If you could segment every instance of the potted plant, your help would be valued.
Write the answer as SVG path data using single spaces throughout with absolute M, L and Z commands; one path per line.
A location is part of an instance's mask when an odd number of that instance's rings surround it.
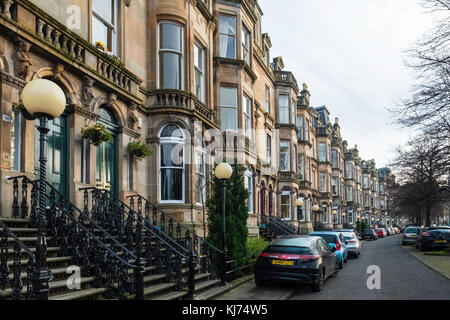
M 153 153 L 153 149 L 147 144 L 146 143 L 139 140 L 135 140 L 137 141 L 130 142 L 128 145 L 128 150 L 129 154 L 135 157 L 139 160 L 141 160 L 152 155 Z
M 23 117 L 27 120 L 35 120 L 35 117 L 27 111 L 22 101 L 20 101 L 16 108 L 17 109 L 22 113 Z
M 101 51 L 106 52 L 108 48 L 107 48 L 105 44 L 104 45 L 101 41 L 97 41 L 95 44 L 96 48 Z
M 87 128 L 83 128 L 81 132 L 83 138 L 89 140 L 91 144 L 95 146 L 99 146 L 100 145 L 104 142 L 110 141 L 112 138 L 112 134 L 105 129 L 107 128 L 103 125 L 98 123 L 93 126 Z

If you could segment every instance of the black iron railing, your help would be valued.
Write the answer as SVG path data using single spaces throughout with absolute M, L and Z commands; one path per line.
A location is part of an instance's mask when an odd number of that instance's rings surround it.
M 287 223 L 277 216 L 269 216 L 262 214 L 264 215 L 260 215 L 260 224 L 263 228 L 267 228 L 270 231 L 276 236 L 285 235 L 297 235 L 299 234 L 299 230 L 293 226 Z
M 188 234 L 184 236 L 185 246 L 183 246 L 172 238 L 160 228 L 156 227 L 145 218 L 143 212 L 142 203 L 138 203 L 137 210 L 129 206 L 114 196 L 111 192 L 92 187 L 78 189 L 84 192 L 84 197 L 85 207 L 83 211 L 88 213 L 89 199 L 91 199 L 92 207 L 92 213 L 101 223 L 105 223 L 112 228 L 112 222 L 116 221 L 116 226 L 122 229 L 118 233 L 128 245 L 130 248 L 134 246 L 138 261 L 143 261 L 147 267 L 155 263 L 157 273 L 161 273 L 165 272 L 167 281 L 175 281 L 176 285 L 174 290 L 179 291 L 187 288 L 190 297 L 194 296 L 195 286 L 195 266 L 197 257 L 193 251 L 186 248 L 192 248 L 192 237 Z M 183 267 L 188 272 L 183 272 Z M 143 251 L 144 257 L 141 256 Z
M 116 298 L 124 299 L 129 295 L 135 295 L 136 299 L 142 299 L 144 291 L 139 287 L 142 282 L 142 266 L 130 263 L 133 258 L 136 262 L 137 257 L 128 249 L 103 228 L 90 218 L 80 221 L 79 217 L 84 213 L 71 203 L 58 191 L 46 181 L 48 192 L 45 197 L 47 207 L 45 211 L 48 233 L 51 237 L 49 241 L 60 248 L 60 254 L 64 256 L 71 256 L 71 263 L 80 267 L 82 276 L 90 276 L 94 278 L 93 286 L 105 288 L 105 298 L 110 299 Z M 10 178 L 13 182 L 13 213 L 16 204 L 20 202 L 22 206 L 20 212 L 21 218 L 28 218 L 33 221 L 32 215 L 36 215 L 36 204 L 37 194 L 41 180 L 32 181 L 26 175 Z M 32 186 L 30 211 L 23 208 L 28 201 L 27 194 L 28 186 Z M 22 200 L 18 199 L 18 188 L 20 179 L 22 179 Z M 134 269 L 135 281 L 130 278 L 128 272 L 130 268 Z
M 202 272 L 206 273 L 210 273 L 212 277 L 224 277 L 225 270 L 218 268 L 219 264 L 216 261 L 223 261 L 224 252 L 216 247 L 204 238 L 195 233 L 195 231 L 176 221 L 157 206 L 152 203 L 147 199 L 137 194 L 135 195 L 128 196 L 130 203 L 130 207 L 134 208 L 135 203 L 139 208 L 143 208 L 144 212 L 143 216 L 146 221 L 167 234 L 187 249 L 194 252 L 199 260 Z M 192 246 L 188 246 L 189 242 L 186 242 L 186 237 L 192 240 Z
M 0 241 L 0 289 L 4 291 L 9 285 L 11 289 L 13 300 L 30 300 L 33 298 L 32 279 L 33 270 L 36 263 L 36 258 L 33 252 L 0 220 L 0 228 L 2 229 Z M 24 252 L 28 259 L 26 266 L 26 277 L 22 280 L 22 251 Z M 8 238 L 14 240 L 13 254 L 9 252 Z M 10 255 L 13 258 L 12 271 L 8 264 Z M 27 289 L 26 293 L 22 293 L 24 285 Z

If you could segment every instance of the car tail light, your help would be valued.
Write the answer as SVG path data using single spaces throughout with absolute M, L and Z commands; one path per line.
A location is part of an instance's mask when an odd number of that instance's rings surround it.
M 336 249 L 337 251 L 341 250 L 341 243 L 338 241 L 336 245 Z
M 423 232 L 422 236 L 429 236 L 430 234 L 426 232 Z
M 319 255 L 301 255 L 300 257 L 299 255 L 299 260 L 307 260 L 312 261 L 320 259 L 322 257 Z
M 407 238 L 407 235 L 405 234 L 403 234 L 403 238 Z
M 265 258 L 269 257 L 269 254 L 264 252 L 260 255 L 263 257 L 267 257 Z
M 347 242 L 349 243 L 356 243 L 358 241 L 351 240 L 349 241 Z

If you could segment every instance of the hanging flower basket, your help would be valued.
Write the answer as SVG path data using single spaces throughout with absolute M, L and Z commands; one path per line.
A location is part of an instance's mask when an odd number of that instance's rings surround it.
M 131 142 L 128 145 L 128 150 L 129 154 L 135 157 L 139 160 L 141 160 L 150 156 L 153 154 L 153 149 L 147 144 L 139 140 Z
M 93 146 L 98 146 L 105 142 L 109 141 L 113 138 L 112 137 L 111 133 L 107 131 L 105 126 L 101 124 L 98 123 L 93 126 L 87 128 L 83 128 L 81 132 L 83 138 L 89 140 L 91 144 L 95 145 Z
M 22 101 L 20 101 L 18 105 L 17 104 L 16 109 L 20 110 L 20 111 L 25 119 L 28 120 L 35 120 L 35 117 L 27 111 Z

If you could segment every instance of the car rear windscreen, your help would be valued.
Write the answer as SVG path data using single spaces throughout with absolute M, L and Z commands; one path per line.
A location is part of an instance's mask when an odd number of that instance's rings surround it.
M 419 230 L 419 228 L 407 228 L 405 232 L 406 233 L 417 233 Z
M 318 236 L 324 238 L 327 243 L 336 243 L 337 241 L 337 236 L 332 234 L 313 234 L 314 236 Z
M 309 247 L 286 246 L 277 245 L 271 245 L 264 250 L 265 252 L 274 253 L 294 254 L 298 254 L 311 253 L 312 249 Z

